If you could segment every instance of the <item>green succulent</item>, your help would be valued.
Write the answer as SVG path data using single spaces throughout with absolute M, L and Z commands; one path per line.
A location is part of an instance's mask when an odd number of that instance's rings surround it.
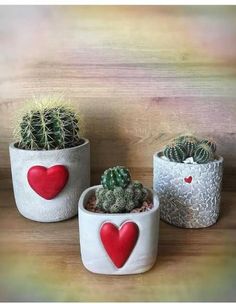
M 182 162 L 186 159 L 187 155 L 187 152 L 185 147 L 184 144 L 176 142 L 173 142 L 169 144 L 164 148 L 163 154 L 171 161 L 176 162 Z
M 122 166 L 115 166 L 117 167 L 110 168 L 106 170 L 105 171 L 101 178 L 101 183 L 105 189 L 113 190 L 117 187 L 125 188 L 131 182 L 131 178 L 130 173 L 128 169 Z
M 209 145 L 203 143 L 198 145 L 194 153 L 193 158 L 194 161 L 200 164 L 204 164 L 208 162 L 213 160 L 214 158 L 214 154 L 212 150 L 209 146 Z
M 98 209 L 108 213 L 118 213 L 131 212 L 135 208 L 140 207 L 148 196 L 148 191 L 139 181 L 135 181 L 130 183 L 126 188 L 119 187 L 115 187 L 112 191 L 107 188 L 98 188 L 96 191 L 96 206 Z
M 61 149 L 74 147 L 80 144 L 79 129 L 79 123 L 77 114 L 68 106 L 62 104 L 60 98 L 53 97 L 47 96 L 49 97 L 40 98 L 32 101 L 30 107 L 26 109 L 20 119 L 18 128 L 16 132 L 18 139 L 18 147 L 22 149 L 31 150 L 44 150 Z
M 202 144 L 206 144 L 210 147 L 213 152 L 214 153 L 215 153 L 217 148 L 216 143 L 215 141 L 208 139 L 204 139 L 199 142 Z
M 186 150 L 187 157 L 192 157 L 197 146 L 199 142 L 197 138 L 193 136 L 188 136 L 188 135 L 186 136 L 181 136 L 175 139 L 175 142 L 183 144 Z
M 216 150 L 216 144 L 213 140 L 207 139 L 199 139 L 192 135 L 183 135 L 176 138 L 169 144 L 164 148 L 163 153 L 170 161 L 179 162 L 183 162 L 187 157 L 192 157 L 195 162 L 199 163 L 206 163 L 214 159 Z

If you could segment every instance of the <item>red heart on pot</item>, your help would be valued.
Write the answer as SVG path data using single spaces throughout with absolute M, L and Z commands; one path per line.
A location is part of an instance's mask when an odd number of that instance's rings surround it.
M 58 195 L 62 190 L 66 184 L 68 180 L 69 174 L 67 168 L 62 165 L 56 165 L 49 168 L 47 168 L 43 166 L 34 166 L 30 168 L 28 172 L 27 177 L 29 184 L 34 191 L 39 195 L 44 198 L 48 200 L 52 199 Z
M 188 176 L 190 177 L 185 177 L 184 180 L 186 183 L 191 183 L 192 181 L 192 176 Z
M 121 268 L 126 262 L 133 250 L 137 241 L 139 233 L 139 229 L 137 225 L 133 222 L 127 222 L 123 224 L 119 229 L 112 223 L 107 222 L 102 225 L 100 230 L 100 234 L 101 240 L 106 251 L 112 261 L 117 268 Z

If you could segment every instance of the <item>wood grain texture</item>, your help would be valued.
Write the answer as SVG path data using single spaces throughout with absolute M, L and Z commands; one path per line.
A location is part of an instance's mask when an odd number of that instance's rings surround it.
M 12 130 L 15 116 L 26 100 L 34 94 L 47 94 L 53 92 L 64 93 L 81 112 L 83 135 L 91 139 L 92 153 L 92 172 L 101 172 L 106 168 L 119 163 L 135 169 L 142 168 L 149 172 L 152 167 L 152 155 L 173 137 L 185 132 L 193 132 L 200 136 L 213 136 L 218 143 L 219 151 L 225 158 L 226 168 L 236 168 L 236 99 L 236 43 L 235 34 L 236 28 L 235 7 L 148 7 L 112 6 L 96 7 L 76 6 L 60 7 L 16 7 L 0 7 L 0 42 L 1 46 L 0 63 L 0 168 L 9 169 L 8 145 L 12 140 Z M 93 181 L 97 181 L 93 174 Z
M 172 301 L 202 301 L 235 300 L 236 262 L 235 209 L 236 134 L 236 7 L 181 6 L 177 7 L 119 6 L 108 7 L 42 6 L 2 7 L 0 12 L 0 214 L 0 300 L 50 301 Z M 12 133 L 15 116 L 24 104 L 26 99 L 38 94 L 63 93 L 81 113 L 83 135 L 91 140 L 92 184 L 98 183 L 101 172 L 107 167 L 120 164 L 130 167 L 133 177 L 142 180 L 147 187 L 152 185 L 152 155 L 173 137 L 185 132 L 192 132 L 200 136 L 213 136 L 218 143 L 218 151 L 225 159 L 224 189 L 221 218 L 216 225 L 208 229 L 194 230 L 179 229 L 161 222 L 159 254 L 155 267 L 146 274 L 122 277 L 92 275 L 82 267 L 79 250 L 77 218 L 56 224 L 42 224 L 29 221 L 20 216 L 14 204 L 10 174 L 8 144 L 13 140 Z
M 46 224 L 29 221 L 21 216 L 15 207 L 12 192 L 1 190 L 0 217 L 0 299 L 4 301 L 116 301 L 234 301 L 236 296 L 235 288 L 236 272 L 236 248 L 235 219 L 236 215 L 235 200 L 235 192 L 223 192 L 221 216 L 217 224 L 209 228 L 196 230 L 176 228 L 161 221 L 160 232 L 159 251 L 157 261 L 153 269 L 143 274 L 117 277 L 113 276 L 96 275 L 89 272 L 82 266 L 78 238 L 78 223 L 76 218 L 63 222 Z

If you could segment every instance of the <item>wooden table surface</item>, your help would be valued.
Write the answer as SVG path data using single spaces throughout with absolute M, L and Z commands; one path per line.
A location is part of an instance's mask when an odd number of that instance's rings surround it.
M 236 193 L 231 191 L 223 192 L 221 217 L 215 225 L 209 228 L 197 230 L 176 228 L 163 222 L 160 223 L 160 231 L 159 252 L 156 264 L 151 270 L 143 274 L 117 277 L 92 274 L 83 267 L 80 256 L 78 237 L 78 223 L 77 218 L 57 223 L 38 223 L 26 219 L 19 214 L 15 206 L 12 191 L 1 191 L 0 220 L 0 299 L 7 301 L 103 301 L 216 301 L 236 300 L 235 284 L 236 280 Z
M 236 150 L 236 7 L 196 6 L 81 6 L 6 6 L 0 8 L 0 248 L 0 300 L 50 301 L 56 300 L 99 301 L 236 300 L 236 194 L 235 190 Z M 94 275 L 88 272 L 81 263 L 78 238 L 78 224 L 76 218 L 64 222 L 47 224 L 32 222 L 19 215 L 14 203 L 11 182 L 8 146 L 13 140 L 12 132 L 15 124 L 15 114 L 19 112 L 26 99 L 35 94 L 63 93 L 81 113 L 83 135 L 91 141 L 92 184 L 98 183 L 100 175 L 105 168 L 119 164 L 129 167 L 134 178 L 140 179 L 146 186 L 151 186 L 152 176 L 152 155 L 172 138 L 186 132 L 192 132 L 200 136 L 213 136 L 218 144 L 218 153 L 225 158 L 224 187 L 221 217 L 218 223 L 211 228 L 199 230 L 188 230 L 176 228 L 161 222 L 158 260 L 154 268 L 146 274 L 122 277 Z

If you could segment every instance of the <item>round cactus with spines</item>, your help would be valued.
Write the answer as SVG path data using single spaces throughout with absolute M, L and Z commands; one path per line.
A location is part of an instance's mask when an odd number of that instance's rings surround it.
M 96 190 L 96 208 L 104 212 L 109 213 L 120 213 L 131 212 L 135 208 L 140 207 L 148 196 L 148 192 L 146 188 L 140 183 L 136 181 L 128 183 L 130 184 L 125 188 L 120 187 L 116 187 L 112 190 L 103 187 Z
M 198 145 L 194 153 L 193 158 L 194 161 L 199 164 L 203 164 L 208 163 L 208 162 L 213 160 L 214 158 L 214 154 L 211 148 L 206 144 L 203 143 Z
M 197 138 L 193 136 L 181 136 L 175 140 L 175 142 L 183 144 L 186 150 L 187 157 L 192 157 L 197 146 L 199 142 Z
M 217 148 L 216 143 L 214 140 L 208 139 L 204 139 L 199 142 L 202 144 L 206 144 L 210 147 L 213 152 L 214 153 L 215 153 Z
M 167 157 L 170 161 L 175 162 L 179 162 L 179 163 L 183 162 L 186 158 L 187 156 L 187 152 L 185 146 L 181 143 L 173 142 L 169 144 L 164 148 L 164 149 L 163 153 L 165 157 Z
M 183 162 L 187 158 L 192 157 L 193 161 L 197 163 L 206 163 L 215 159 L 216 145 L 215 141 L 210 139 L 198 139 L 197 137 L 187 134 L 189 135 L 183 135 L 173 139 L 171 143 L 164 148 L 163 153 L 170 161 Z M 191 164 L 191 159 L 189 161 Z
M 129 183 L 130 183 L 131 179 L 130 173 L 128 169 L 122 166 L 115 166 L 117 167 L 110 168 L 106 170 L 105 171 L 101 178 L 101 183 L 105 189 L 113 190 L 117 187 L 125 188 Z
M 39 98 L 32 101 L 30 105 L 23 114 L 20 119 L 18 128 L 15 132 L 18 142 L 18 148 L 29 150 L 44 150 L 61 149 L 74 147 L 80 144 L 79 129 L 79 122 L 77 113 L 72 110 L 69 106 L 63 104 L 60 98 L 52 97 L 48 96 L 48 97 Z

